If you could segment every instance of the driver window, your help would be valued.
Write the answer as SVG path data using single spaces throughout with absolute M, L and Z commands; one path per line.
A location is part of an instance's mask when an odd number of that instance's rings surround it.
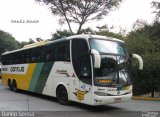
M 91 74 L 91 64 L 90 55 L 88 53 L 88 49 L 89 51 L 88 45 L 86 41 L 87 40 L 81 39 L 73 39 L 72 42 L 72 60 L 74 69 L 79 79 L 83 82 L 87 84 L 91 84 L 92 79 Z

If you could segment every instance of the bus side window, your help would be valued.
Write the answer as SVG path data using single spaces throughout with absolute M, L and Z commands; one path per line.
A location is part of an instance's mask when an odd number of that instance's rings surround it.
M 50 62 L 53 61 L 53 51 L 52 46 L 48 46 L 45 51 L 46 56 L 45 54 L 45 56 L 46 62 Z
M 57 44 L 56 47 L 56 60 L 59 61 L 70 61 L 69 47 L 69 41 L 66 42 Z
M 51 52 L 48 50 L 46 53 L 46 60 L 47 62 L 51 61 Z
M 22 64 L 22 58 L 23 54 L 19 53 L 18 52 L 17 64 Z
M 36 63 L 40 62 L 40 54 L 41 52 L 40 47 L 34 49 L 35 62 Z
M 18 60 L 19 56 L 18 58 L 19 55 L 16 53 L 14 53 L 14 61 L 13 59 L 14 63 L 12 64 L 18 64 Z
M 32 50 L 28 50 L 24 52 L 24 55 L 25 63 L 30 63 L 32 59 Z
M 3 57 L 2 55 L 2 63 L 3 65 L 7 65 L 7 58 L 5 54 Z
M 26 61 L 25 56 L 26 56 L 24 51 L 23 50 L 21 54 L 22 58 L 22 62 L 20 63 L 26 63 Z
M 31 52 L 32 50 L 31 57 L 31 61 L 32 63 L 36 63 L 36 49 L 32 49 Z
M 90 55 L 88 53 L 89 48 L 86 40 L 82 39 L 73 39 L 72 42 L 72 60 L 74 69 L 79 79 L 83 82 L 87 84 L 91 84 L 92 83 L 91 68 L 91 64 Z
M 40 53 L 39 60 L 40 58 L 39 62 L 44 62 L 45 60 L 45 49 L 44 51 L 45 48 L 44 47 L 40 47 Z
M 81 70 L 80 76 L 85 78 L 86 77 L 91 77 L 91 73 L 90 66 L 91 66 L 90 61 L 90 56 L 88 55 L 81 57 L 80 65 L 81 63 L 80 68 L 81 68 L 80 72 Z
M 13 64 L 13 58 L 14 58 L 12 54 L 9 56 L 8 55 L 9 59 L 9 64 Z

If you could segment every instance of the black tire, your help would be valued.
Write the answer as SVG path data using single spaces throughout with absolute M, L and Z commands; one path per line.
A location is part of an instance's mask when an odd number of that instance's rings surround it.
M 16 92 L 18 91 L 17 86 L 17 84 L 15 80 L 13 80 L 12 85 L 13 91 Z
M 12 86 L 14 92 L 18 92 L 17 85 L 16 81 L 14 80 L 13 79 Z
M 64 86 L 60 86 L 57 90 L 57 94 L 55 95 L 57 95 L 57 99 L 60 104 L 64 105 L 68 105 L 69 103 L 68 98 L 68 94 L 66 88 Z
M 13 91 L 13 87 L 11 81 L 12 80 L 8 80 L 8 84 L 9 90 Z

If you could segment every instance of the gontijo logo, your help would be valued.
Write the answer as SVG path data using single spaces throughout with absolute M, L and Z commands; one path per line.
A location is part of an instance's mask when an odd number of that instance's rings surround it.
M 24 67 L 10 67 L 10 71 L 13 72 L 24 72 Z
M 78 100 L 84 100 L 84 95 L 88 93 L 88 91 L 84 91 L 78 90 L 77 92 L 73 92 L 76 96 Z
M 2 73 L 5 74 L 26 74 L 27 71 L 29 67 L 29 64 L 25 64 L 21 65 L 11 65 L 3 66 L 2 69 Z

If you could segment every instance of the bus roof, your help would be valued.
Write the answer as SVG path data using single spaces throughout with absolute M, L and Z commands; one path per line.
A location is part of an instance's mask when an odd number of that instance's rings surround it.
M 42 46 L 45 45 L 58 42 L 62 41 L 75 39 L 79 38 L 83 38 L 87 40 L 88 39 L 93 38 L 104 39 L 112 41 L 116 41 L 119 42 L 124 43 L 124 41 L 114 38 L 105 36 L 94 35 L 88 34 L 81 34 L 79 35 L 75 35 L 67 37 L 63 37 L 63 38 L 51 41 L 47 41 L 47 40 L 41 42 L 37 42 L 32 44 L 27 45 L 22 48 L 15 50 L 11 51 L 7 51 L 2 54 L 3 55 L 4 55 L 20 51 L 29 49 Z
M 68 37 L 67 38 L 67 39 L 71 39 L 82 38 L 88 39 L 92 38 L 105 39 L 107 40 L 120 42 L 124 43 L 124 41 L 111 37 L 104 36 L 96 35 L 86 34 L 83 34 L 79 35 L 75 35 Z

